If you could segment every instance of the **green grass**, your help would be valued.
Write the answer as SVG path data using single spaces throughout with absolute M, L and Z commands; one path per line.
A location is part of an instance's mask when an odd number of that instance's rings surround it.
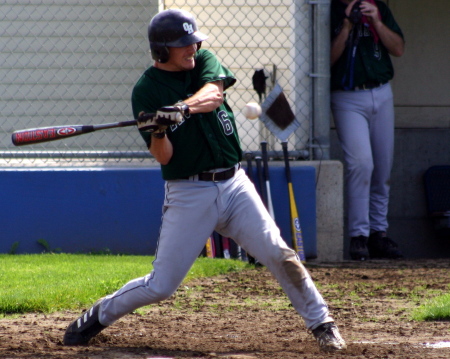
M 5 314 L 36 312 L 50 313 L 61 310 L 72 309 L 77 310 L 90 305 L 99 298 L 117 290 L 124 284 L 130 280 L 151 273 L 153 256 L 105 255 L 54 254 L 11 255 L 0 255 L 0 281 L 1 285 L 0 306 L 0 313 Z M 187 275 L 185 281 L 195 278 L 218 275 L 245 268 L 249 265 L 241 261 L 220 259 L 198 258 Z
M 49 254 L 18 255 L 0 254 L 0 316 L 20 313 L 35 312 L 50 313 L 62 310 L 78 310 L 88 307 L 97 299 L 118 290 L 121 286 L 130 280 L 150 273 L 154 257 L 149 256 L 112 255 Z M 251 267 L 247 263 L 235 260 L 198 258 L 186 277 L 185 282 L 195 278 L 214 276 Z M 426 302 L 412 312 L 412 319 L 420 321 L 429 320 L 450 320 L 450 294 L 438 296 L 434 293 L 434 298 Z M 365 301 L 354 290 L 349 293 L 355 306 L 359 306 Z M 418 286 L 410 295 L 413 300 L 419 292 L 423 292 L 425 288 Z M 282 308 L 288 303 L 272 303 L 273 309 Z M 402 299 L 405 295 L 403 289 L 399 287 L 397 295 Z M 195 298 L 199 307 L 206 305 L 201 298 Z M 371 290 L 361 286 L 360 291 Z M 201 286 L 190 290 L 201 290 Z M 230 308 L 235 308 L 234 304 L 230 302 Z M 220 291 L 221 287 L 216 287 L 215 291 Z
M 414 320 L 423 321 L 427 321 L 450 320 L 450 294 L 446 294 L 434 298 L 419 307 L 414 311 L 412 316 Z

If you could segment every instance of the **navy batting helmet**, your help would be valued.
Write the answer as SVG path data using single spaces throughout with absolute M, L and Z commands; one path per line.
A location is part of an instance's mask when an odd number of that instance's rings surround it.
M 178 9 L 170 9 L 162 11 L 153 17 L 148 26 L 148 36 L 150 44 L 150 48 L 153 59 L 161 63 L 166 63 L 169 59 L 169 52 L 168 47 L 182 47 L 198 43 L 198 50 L 202 41 L 209 37 L 199 31 L 195 19 L 193 15 L 186 11 Z

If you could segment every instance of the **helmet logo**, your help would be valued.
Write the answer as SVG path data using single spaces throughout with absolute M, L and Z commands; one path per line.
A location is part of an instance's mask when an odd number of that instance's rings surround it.
M 194 32 L 193 25 L 186 22 L 184 23 L 183 24 L 183 28 L 188 34 L 192 34 Z

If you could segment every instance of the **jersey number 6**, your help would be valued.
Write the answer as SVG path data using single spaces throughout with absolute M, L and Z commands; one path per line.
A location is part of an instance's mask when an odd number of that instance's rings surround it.
M 228 116 L 227 112 L 222 110 L 222 111 L 219 112 L 218 115 L 219 120 L 223 127 L 224 131 L 224 132 L 227 136 L 232 134 L 234 131 L 231 120 L 228 117 Z

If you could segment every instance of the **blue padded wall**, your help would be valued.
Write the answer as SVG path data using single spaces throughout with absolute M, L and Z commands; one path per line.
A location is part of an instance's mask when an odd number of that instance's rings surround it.
M 19 242 L 16 253 L 41 253 L 44 249 L 37 241 L 43 238 L 52 249 L 56 249 L 69 253 L 100 251 L 108 250 L 114 253 L 153 255 L 155 252 L 161 219 L 164 185 L 159 168 L 112 168 L 62 169 L 20 169 L 0 171 L 0 227 L 2 231 L 0 235 L 0 253 L 8 253 L 15 242 Z M 304 235 L 306 257 L 316 257 L 315 168 L 306 166 L 292 168 L 292 175 Z M 270 171 L 276 220 L 287 243 L 290 243 L 289 203 L 283 167 L 272 167 Z

